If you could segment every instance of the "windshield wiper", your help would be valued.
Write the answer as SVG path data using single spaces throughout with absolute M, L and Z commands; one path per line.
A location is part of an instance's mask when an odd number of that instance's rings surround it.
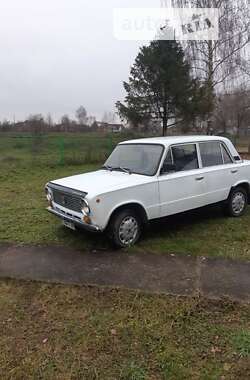
M 106 170 L 113 172 L 111 171 L 122 171 L 129 174 L 132 174 L 131 170 L 128 168 L 120 167 L 122 166 L 117 167 L 113 167 L 108 165 L 104 165 L 100 168 Z
M 100 168 L 102 169 L 109 170 L 107 171 L 111 171 L 114 169 L 112 167 L 107 165 L 104 165 Z
M 117 170 L 122 171 L 129 174 L 132 174 L 131 170 L 129 168 L 125 168 L 120 166 L 118 167 L 113 167 L 112 170 Z

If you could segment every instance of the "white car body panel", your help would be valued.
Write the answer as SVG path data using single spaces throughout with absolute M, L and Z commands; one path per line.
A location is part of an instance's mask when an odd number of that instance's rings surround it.
M 110 192 L 140 185 L 146 184 L 151 181 L 151 178 L 146 176 L 136 175 L 137 174 L 130 175 L 126 173 L 117 171 L 112 172 L 104 170 L 99 170 L 94 172 L 82 174 L 53 181 L 52 183 L 84 192 L 87 192 L 92 197 L 108 192 Z
M 128 141 L 120 144 L 159 144 L 164 146 L 164 152 L 157 173 L 153 176 L 133 174 L 117 171 L 100 170 L 90 173 L 82 174 L 53 181 L 49 184 L 61 186 L 65 188 L 87 193 L 86 198 L 91 211 L 90 215 L 91 223 L 101 231 L 105 230 L 114 211 L 121 206 L 132 204 L 140 205 L 145 211 L 148 220 L 155 219 L 183 212 L 226 200 L 232 188 L 241 183 L 250 184 L 250 161 L 242 161 L 234 146 L 228 139 L 220 137 L 196 136 L 186 136 L 182 137 L 175 137 L 144 139 Z M 234 160 L 233 163 L 203 168 L 201 164 L 201 159 L 199 154 L 199 169 L 170 173 L 161 175 L 160 171 L 169 147 L 184 144 L 197 144 L 211 141 L 223 143 Z M 67 213 L 67 208 L 54 203 L 53 207 L 59 212 Z M 72 217 L 83 218 L 80 212 L 71 211 Z
M 159 205 L 158 182 L 155 177 L 151 177 L 115 171 L 112 172 L 103 170 L 100 170 L 95 172 L 78 175 L 54 181 L 50 183 L 88 193 L 87 198 L 90 205 L 93 223 L 99 226 L 101 230 L 104 230 L 113 211 L 118 207 L 125 204 L 137 203 L 144 207 L 149 220 L 152 219 L 157 218 L 159 211 Z M 72 211 L 73 215 L 79 216 L 79 214 Z M 65 207 L 61 209 L 65 212 Z M 99 199 L 100 203 L 95 202 Z
M 206 203 L 204 197 L 205 189 L 204 182 L 195 180 L 202 174 L 201 170 L 192 170 L 190 171 L 170 174 L 159 177 L 160 205 L 161 203 L 161 217 L 172 215 L 178 213 L 192 209 L 198 208 L 204 206 Z

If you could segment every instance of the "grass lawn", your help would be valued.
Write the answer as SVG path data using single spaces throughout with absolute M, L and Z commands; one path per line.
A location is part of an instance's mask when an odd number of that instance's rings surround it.
M 54 286 L 31 283 L 8 281 L 0 281 L 0 380 L 15 379 L 15 380 L 32 379 L 60 380 L 67 379 L 92 379 L 151 380 L 230 379 L 245 380 L 250 377 L 250 307 L 226 301 L 207 301 L 200 299 L 191 299 L 157 296 L 148 296 L 132 292 L 79 287 Z
M 190 380 L 245 379 L 250 378 L 250 307 L 227 301 L 207 301 L 199 298 L 189 299 L 178 297 L 152 296 L 128 291 L 42 284 L 38 283 L 0 280 L 0 380 L 42 379 L 51 380 L 85 379 L 90 380 Z M 0 224 L 0 243 L 31 244 L 40 245 L 53 244 L 74 247 L 83 251 L 110 248 L 108 241 L 102 236 L 70 231 L 62 227 L 59 221 L 45 211 L 46 203 L 43 190 L 45 183 L 49 180 L 92 170 L 99 167 L 99 163 L 108 153 L 116 141 L 95 136 L 80 135 L 76 137 L 67 136 L 65 145 L 64 165 L 62 165 L 62 143 L 57 135 L 50 139 L 14 139 L 0 136 L 0 193 L 1 201 Z M 131 254 L 146 249 L 155 253 L 173 253 L 250 259 L 250 212 L 240 220 L 224 218 L 218 207 L 172 217 L 160 222 L 155 222 L 139 244 L 131 250 Z
M 31 244 L 41 245 L 55 244 L 74 247 L 83 251 L 88 249 L 110 249 L 109 242 L 101 235 L 93 235 L 82 232 L 72 232 L 62 227 L 60 221 L 47 213 L 44 209 L 47 205 L 43 191 L 45 183 L 50 180 L 89 171 L 99 167 L 101 161 L 109 152 L 118 139 L 114 140 L 98 136 L 79 135 L 73 136 L 65 136 L 65 165 L 60 165 L 60 139 L 57 135 L 50 138 L 16 138 L 0 136 L 0 192 L 1 202 L 0 225 L 0 243 Z M 156 253 L 173 253 L 244 259 L 250 260 L 250 208 L 245 216 L 240 219 L 232 219 L 224 217 L 219 207 L 200 211 L 200 210 L 173 217 L 152 224 L 151 228 L 136 247 L 132 248 L 131 252 L 143 251 L 145 250 Z

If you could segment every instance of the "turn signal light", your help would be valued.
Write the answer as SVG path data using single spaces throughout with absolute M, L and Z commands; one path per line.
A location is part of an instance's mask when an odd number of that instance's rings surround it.
M 84 216 L 83 219 L 83 221 L 87 224 L 91 224 L 91 220 L 88 216 Z

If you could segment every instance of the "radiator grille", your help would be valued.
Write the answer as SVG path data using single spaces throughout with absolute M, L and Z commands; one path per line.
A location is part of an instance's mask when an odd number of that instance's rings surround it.
M 55 203 L 64 207 L 67 209 L 77 212 L 81 213 L 81 197 L 73 194 L 71 194 L 61 191 L 54 189 L 52 189 L 53 193 L 53 199 Z

